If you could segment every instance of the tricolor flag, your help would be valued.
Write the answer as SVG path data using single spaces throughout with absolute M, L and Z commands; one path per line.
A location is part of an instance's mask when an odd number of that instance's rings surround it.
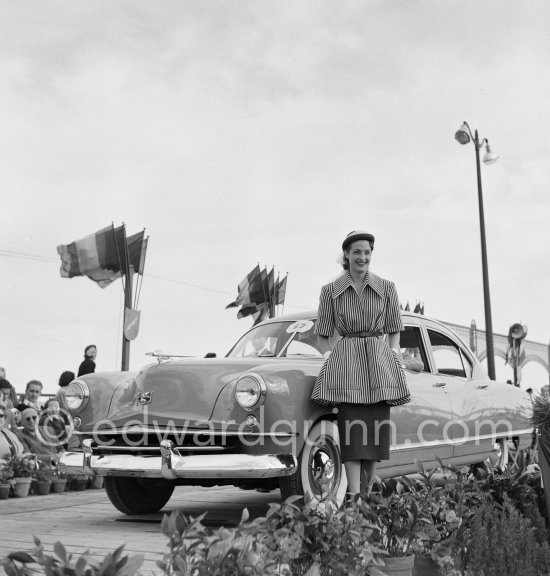
M 67 245 L 57 245 L 57 250 L 62 262 L 60 272 L 62 277 L 71 278 L 77 276 L 87 276 L 103 288 L 128 271 L 128 265 L 133 266 L 134 271 L 142 274 L 144 263 L 147 241 L 144 237 L 143 231 L 126 238 L 125 225 L 116 228 L 112 225 Z
M 235 307 L 262 301 L 263 288 L 261 271 L 259 265 L 256 265 L 239 284 L 238 287 L 238 295 L 236 300 L 227 305 L 226 308 Z
M 262 270 L 257 264 L 238 286 L 238 297 L 225 307 L 228 308 L 242 306 L 236 317 L 241 318 L 252 315 L 256 324 L 270 317 L 275 316 L 275 305 L 284 303 L 287 280 L 286 275 L 281 282 L 278 277 L 275 281 L 275 274 L 274 267 L 268 272 L 267 267 Z

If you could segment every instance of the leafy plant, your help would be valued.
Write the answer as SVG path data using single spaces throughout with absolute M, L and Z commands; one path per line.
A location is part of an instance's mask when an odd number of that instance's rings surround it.
M 32 454 L 24 454 L 20 456 L 15 456 L 15 455 L 10 458 L 13 467 L 14 477 L 25 477 L 23 478 L 31 477 L 33 472 L 37 468 L 37 463 L 36 456 Z
M 231 530 L 222 527 L 209 533 L 202 523 L 206 513 L 195 518 L 187 517 L 180 512 L 174 512 L 169 516 L 165 516 L 160 527 L 169 540 L 169 551 L 164 557 L 163 561 L 157 563 L 164 573 L 173 576 L 204 576 L 209 575 L 226 576 L 246 576 L 273 573 L 274 561 L 268 556 L 257 553 L 261 547 L 247 523 L 249 513 L 245 510 L 238 526 Z
M 14 474 L 13 465 L 11 459 L 0 459 L 0 484 L 7 484 L 11 478 L 13 478 Z
M 139 569 L 143 563 L 144 556 L 140 554 L 130 556 L 122 556 L 124 546 L 120 546 L 113 553 L 108 553 L 98 565 L 97 560 L 90 558 L 88 551 L 74 559 L 72 554 L 67 551 L 61 542 L 56 542 L 53 547 L 54 555 L 46 554 L 40 540 L 34 536 L 35 547 L 32 555 L 26 552 L 12 552 L 0 562 L 8 576 L 30 576 L 37 573 L 34 563 L 41 566 L 46 576 L 134 576 L 139 573 Z
M 33 479 L 39 481 L 51 481 L 54 476 L 54 471 L 52 467 L 46 463 L 40 462 L 35 470 L 33 470 L 32 475 Z
M 68 474 L 64 471 L 59 468 L 60 467 L 57 467 L 53 468 L 53 479 L 65 479 L 65 481 L 68 477 Z
M 405 486 L 405 482 L 393 481 L 393 490 L 388 497 L 373 493 L 368 500 L 366 511 L 366 517 L 374 527 L 371 538 L 376 548 L 376 552 L 392 557 L 401 557 L 409 555 L 414 552 L 416 542 L 426 536 L 420 529 L 426 523 L 423 514 L 424 498 L 419 491 L 413 489 L 412 483 Z

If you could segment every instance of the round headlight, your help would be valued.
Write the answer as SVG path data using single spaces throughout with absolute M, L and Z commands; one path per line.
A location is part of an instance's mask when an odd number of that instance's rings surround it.
M 266 391 L 266 385 L 263 379 L 258 374 L 250 373 L 240 377 L 236 384 L 236 401 L 241 407 L 247 410 L 252 410 L 258 408 L 265 401 Z
M 86 383 L 79 380 L 75 380 L 68 385 L 65 392 L 65 402 L 69 410 L 74 411 L 79 411 L 83 409 L 88 401 L 89 397 L 89 389 Z

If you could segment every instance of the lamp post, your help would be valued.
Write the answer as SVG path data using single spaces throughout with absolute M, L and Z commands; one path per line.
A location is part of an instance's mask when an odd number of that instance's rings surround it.
M 491 309 L 488 270 L 484 215 L 480 163 L 480 149 L 485 145 L 486 152 L 482 159 L 485 164 L 492 164 L 498 160 L 498 156 L 491 151 L 488 140 L 484 138 L 480 143 L 477 129 L 473 135 L 468 124 L 464 122 L 455 134 L 455 138 L 460 144 L 464 145 L 472 141 L 475 148 L 478 192 L 481 246 L 484 298 L 485 316 L 486 347 L 487 353 L 487 365 L 489 378 L 495 381 L 494 347 Z

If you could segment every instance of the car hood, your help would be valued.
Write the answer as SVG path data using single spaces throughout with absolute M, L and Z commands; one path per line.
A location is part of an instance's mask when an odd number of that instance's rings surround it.
M 171 422 L 201 427 L 201 423 L 210 422 L 217 400 L 224 389 L 228 386 L 234 386 L 238 377 L 245 372 L 269 366 L 275 361 L 262 359 L 261 363 L 256 359 L 224 359 L 188 359 L 151 365 L 143 369 L 134 380 L 122 382 L 117 385 L 111 400 L 108 416 L 111 425 L 117 426 L 128 423 L 165 425 Z M 224 398 L 227 398 L 228 390 L 224 390 Z

